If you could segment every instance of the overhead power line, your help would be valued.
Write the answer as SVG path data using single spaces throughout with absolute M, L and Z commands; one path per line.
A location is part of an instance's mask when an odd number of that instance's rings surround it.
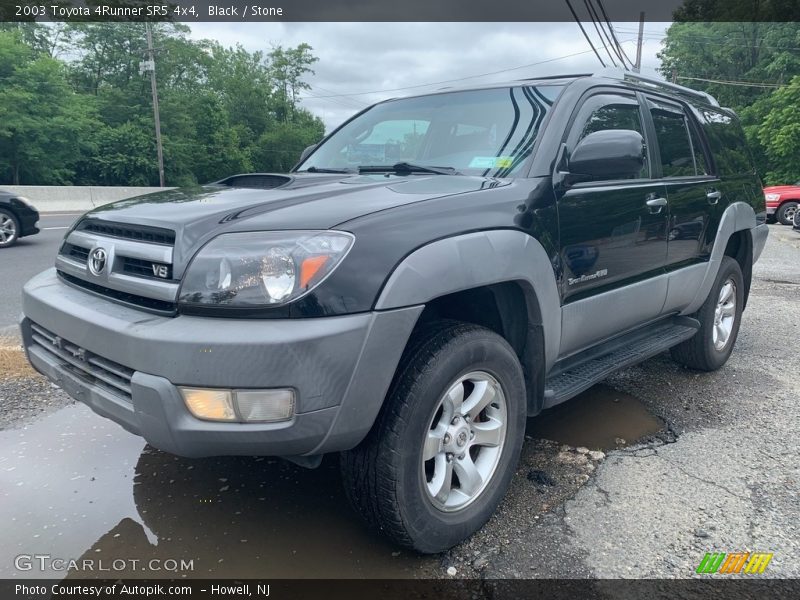
M 596 49 L 592 49 L 580 51 L 544 60 L 513 67 L 490 72 L 466 76 L 458 78 L 408 86 L 392 88 L 327 95 L 318 95 L 314 98 L 322 99 L 339 98 L 369 95 L 410 90 L 457 82 L 499 74 L 523 69 L 558 61 L 593 52 L 597 53 Z M 621 43 L 626 43 L 633 40 L 625 40 Z
M 571 0 L 565 0 L 568 7 L 573 16 L 576 23 L 579 27 L 591 49 L 594 53 L 601 64 L 604 68 L 607 66 L 598 52 L 589 36 L 586 32 L 570 1 Z
M 584 0 L 584 4 L 594 27 L 598 37 L 602 43 L 604 38 L 606 40 L 605 51 L 614 67 L 618 66 L 611 51 L 612 49 L 616 55 L 617 53 L 617 59 L 621 60 L 616 50 L 610 37 L 602 26 L 599 17 L 590 1 L 591 0 Z
M 617 37 L 612 24 L 608 16 L 601 0 L 596 0 L 608 28 L 610 34 L 613 39 L 617 53 L 625 68 L 628 68 L 625 64 L 626 60 L 631 67 L 635 67 L 634 63 L 627 55 L 621 45 Z
M 752 82 L 728 80 L 718 80 L 685 76 L 676 76 L 677 79 L 691 80 L 717 84 L 738 86 L 745 87 L 755 87 L 777 89 L 785 86 L 787 84 L 782 84 L 762 82 Z

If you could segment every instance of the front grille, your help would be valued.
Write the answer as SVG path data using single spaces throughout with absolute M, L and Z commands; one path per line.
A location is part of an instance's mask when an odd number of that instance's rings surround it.
M 94 233 L 99 235 L 163 245 L 174 245 L 176 237 L 174 231 L 162 228 L 138 225 L 133 225 L 99 221 L 90 219 L 86 219 L 77 226 L 76 230 Z
M 65 243 L 62 248 L 61 253 L 83 264 L 87 262 L 90 249 L 80 246 L 68 243 Z
M 171 316 L 175 314 L 176 308 L 174 303 L 146 297 L 113 289 L 83 280 L 58 270 L 57 273 L 64 281 L 72 285 L 94 293 L 103 296 L 111 298 L 119 302 L 139 308 L 143 308 L 157 313 Z
M 134 370 L 94 354 L 85 349 L 54 334 L 36 323 L 31 323 L 32 337 L 34 345 L 57 359 L 63 368 L 84 381 L 102 388 L 115 395 L 131 401 L 131 381 Z
M 122 271 L 130 275 L 139 277 L 148 278 L 165 281 L 172 279 L 172 266 L 152 261 L 144 260 L 128 257 L 122 257 Z M 165 273 L 164 278 L 156 274 L 157 271 Z

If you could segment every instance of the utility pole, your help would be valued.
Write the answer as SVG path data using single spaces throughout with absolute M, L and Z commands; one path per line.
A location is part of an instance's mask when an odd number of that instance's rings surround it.
M 644 28 L 645 18 L 645 13 L 643 10 L 640 14 L 638 36 L 637 46 L 636 57 L 634 68 L 634 72 L 639 73 L 641 70 L 641 62 L 643 39 Z
M 145 22 L 148 56 L 148 60 L 140 63 L 140 73 L 149 72 L 150 76 L 155 127 L 160 187 L 165 187 L 165 180 L 163 158 L 163 154 L 158 97 L 155 68 L 155 55 L 152 38 L 151 23 Z

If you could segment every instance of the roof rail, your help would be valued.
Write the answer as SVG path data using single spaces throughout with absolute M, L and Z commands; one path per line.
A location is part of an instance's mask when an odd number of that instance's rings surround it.
M 520 81 L 553 80 L 564 79 L 580 78 L 592 76 L 592 73 L 576 73 L 574 74 L 546 75 L 544 76 L 527 77 L 519 80 Z
M 720 107 L 719 103 L 714 97 L 707 93 L 661 79 L 640 74 L 616 68 L 606 68 L 594 73 L 593 76 L 619 80 L 637 82 L 652 87 L 669 89 L 681 94 L 701 99 L 713 106 Z

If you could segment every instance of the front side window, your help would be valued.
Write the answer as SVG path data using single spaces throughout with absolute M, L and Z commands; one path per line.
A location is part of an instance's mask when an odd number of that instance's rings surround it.
M 446 93 L 391 101 L 376 105 L 346 124 L 325 141 L 299 166 L 298 170 L 330 169 L 357 170 L 362 167 L 390 166 L 403 162 L 419 165 L 450 168 L 467 175 L 506 176 L 515 174 L 530 155 L 544 116 L 560 91 L 562 86 L 547 86 L 505 88 Z
M 641 114 L 638 103 L 632 98 L 604 94 L 591 97 L 582 107 L 576 120 L 577 129 L 573 128 L 571 144 L 573 148 L 584 138 L 592 133 L 605 130 L 630 130 L 635 131 L 644 137 Z M 643 167 L 636 178 L 649 178 L 649 168 L 646 157 Z
M 582 139 L 591 133 L 602 130 L 617 129 L 624 129 L 636 131 L 643 135 L 643 131 L 640 113 L 637 105 L 633 104 L 610 104 L 601 107 L 595 110 L 584 125 L 580 137 Z

